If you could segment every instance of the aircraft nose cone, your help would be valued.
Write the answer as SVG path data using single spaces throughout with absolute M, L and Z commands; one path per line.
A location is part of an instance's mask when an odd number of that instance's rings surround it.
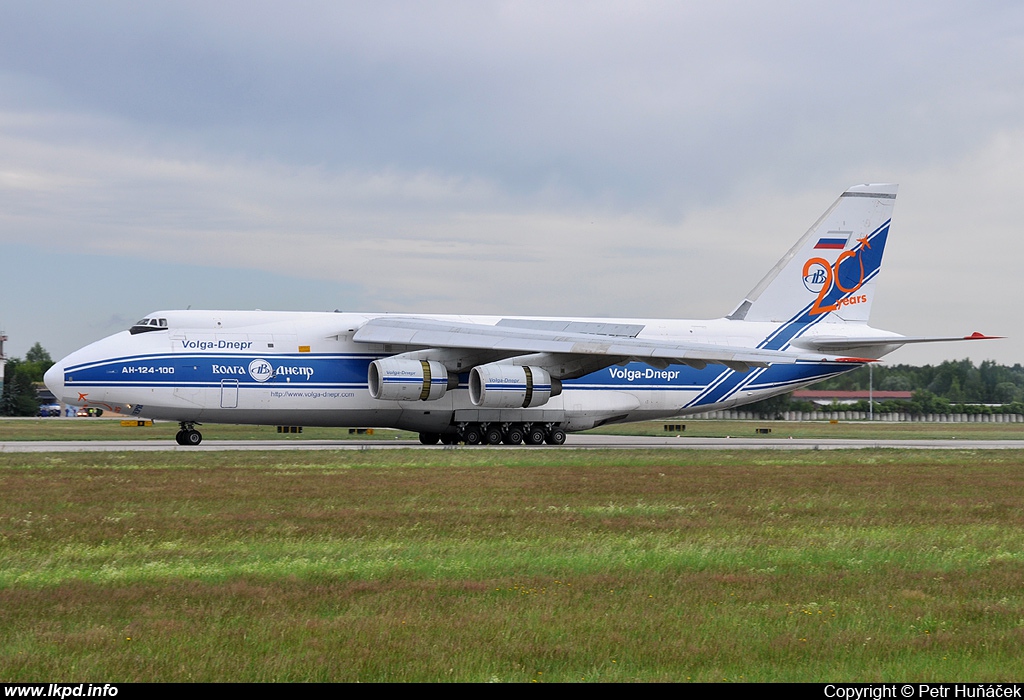
M 64 391 L 64 363 L 62 361 L 53 365 L 44 375 L 44 382 L 48 389 L 51 391 L 58 401 L 63 401 Z

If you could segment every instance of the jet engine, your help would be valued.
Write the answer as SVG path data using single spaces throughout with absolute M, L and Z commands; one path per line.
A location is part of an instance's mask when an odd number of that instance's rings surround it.
M 552 379 L 547 371 L 536 367 L 499 364 L 478 365 L 470 370 L 469 383 L 470 399 L 475 406 L 490 408 L 529 408 L 545 405 L 551 396 L 556 396 L 561 393 L 561 381 Z
M 443 364 L 435 361 L 386 358 L 371 362 L 368 369 L 368 380 L 369 390 L 373 398 L 383 400 L 416 400 L 431 401 L 441 398 L 449 387 L 449 378 L 447 370 Z

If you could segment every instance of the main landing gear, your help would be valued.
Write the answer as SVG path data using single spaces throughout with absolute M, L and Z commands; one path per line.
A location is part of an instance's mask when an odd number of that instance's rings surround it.
M 175 437 L 177 444 L 185 446 L 196 446 L 200 444 L 202 440 L 202 434 L 194 428 L 195 422 L 183 422 L 180 423 L 180 428 Z
M 512 445 L 526 444 L 537 445 L 544 443 L 551 445 L 563 445 L 566 439 L 566 432 L 555 424 L 547 423 L 460 423 L 454 433 L 419 433 L 419 441 L 426 446 L 440 443 L 447 445 L 453 445 L 461 442 L 467 445 L 497 445 L 501 444 Z

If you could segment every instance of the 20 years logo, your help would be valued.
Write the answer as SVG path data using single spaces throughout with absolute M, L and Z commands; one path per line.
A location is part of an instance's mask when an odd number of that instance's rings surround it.
M 806 288 L 817 296 L 809 312 L 810 315 L 818 315 L 830 312 L 851 303 L 862 303 L 867 301 L 866 295 L 839 299 L 828 305 L 823 304 L 834 288 L 845 294 L 851 294 L 860 289 L 864 282 L 865 273 L 862 253 L 871 247 L 867 236 L 856 240 L 862 244 L 855 250 L 845 250 L 839 255 L 834 264 L 830 264 L 825 258 L 813 257 L 805 262 L 802 272 L 803 283 Z M 850 286 L 851 278 L 847 273 L 844 280 L 840 273 L 842 262 L 854 257 L 859 265 L 859 275 L 855 283 Z M 842 271 L 846 274 L 850 268 L 848 264 Z

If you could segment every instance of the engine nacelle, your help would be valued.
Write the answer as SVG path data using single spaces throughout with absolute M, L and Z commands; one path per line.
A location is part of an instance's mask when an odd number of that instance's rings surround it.
M 561 384 L 559 380 L 552 380 L 548 371 L 536 367 L 499 364 L 486 364 L 472 368 L 469 378 L 469 388 L 471 401 L 475 406 L 491 408 L 529 408 L 545 405 L 551 396 L 556 396 L 561 393 Z
M 449 382 L 447 369 L 441 363 L 434 361 L 386 358 L 371 362 L 368 369 L 368 380 L 369 390 L 373 398 L 383 400 L 416 400 L 431 401 L 441 398 L 446 392 Z

